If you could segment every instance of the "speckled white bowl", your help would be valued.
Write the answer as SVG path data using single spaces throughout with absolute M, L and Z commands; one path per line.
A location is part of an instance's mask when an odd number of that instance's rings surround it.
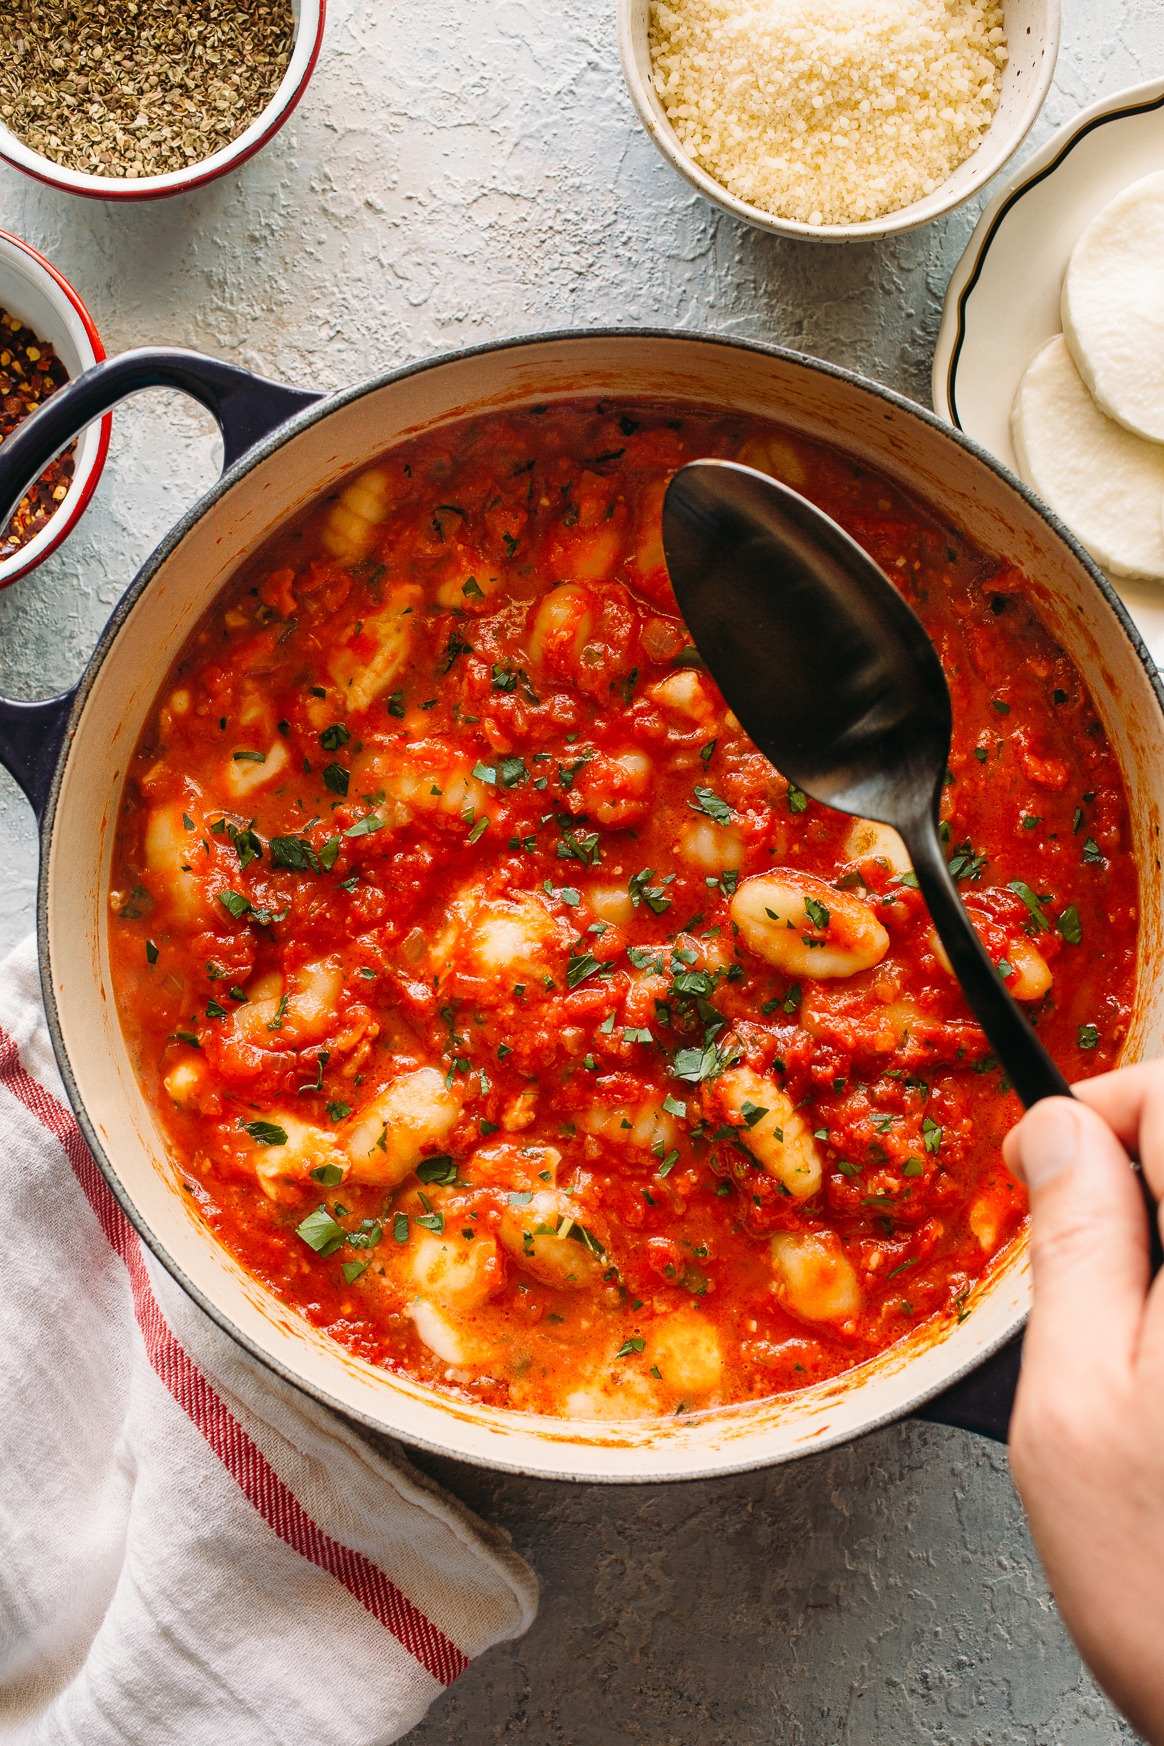
M 1060 0 L 1004 0 L 1004 20 L 1010 57 L 1004 70 L 999 105 L 980 145 L 933 194 L 880 218 L 847 225 L 812 225 L 775 216 L 736 197 L 694 162 L 678 141 L 653 85 L 648 37 L 650 0 L 617 0 L 619 47 L 624 77 L 640 119 L 662 156 L 699 192 L 733 216 L 775 235 L 827 241 L 872 240 L 912 229 L 936 219 L 967 200 L 1000 171 L 1018 149 L 1042 109 L 1054 72 L 1060 39 Z
M 71 381 L 106 356 L 94 321 L 76 291 L 43 256 L 23 241 L 0 230 L 0 308 L 19 318 L 39 337 L 52 345 Z M 88 504 L 104 466 L 110 439 L 111 415 L 90 425 L 77 440 L 72 481 L 64 501 L 30 542 L 0 562 L 0 589 L 7 586 L 40 564 L 70 533 Z
M 66 193 L 102 200 L 133 201 L 161 198 L 195 189 L 235 169 L 261 149 L 287 121 L 306 89 L 320 52 L 325 24 L 326 0 L 291 0 L 295 27 L 293 49 L 285 75 L 270 101 L 243 133 L 209 157 L 162 175 L 134 178 L 97 176 L 69 169 L 34 151 L 0 122 L 0 157 L 39 181 Z

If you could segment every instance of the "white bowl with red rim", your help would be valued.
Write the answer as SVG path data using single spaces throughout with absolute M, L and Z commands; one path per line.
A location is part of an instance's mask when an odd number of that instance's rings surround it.
M 33 150 L 0 122 L 0 157 L 39 181 L 67 193 L 102 200 L 133 201 L 162 198 L 196 189 L 241 166 L 273 137 L 287 121 L 303 95 L 319 57 L 326 20 L 326 0 L 291 0 L 294 28 L 292 51 L 286 72 L 273 96 L 242 134 L 208 157 L 192 162 L 181 169 L 152 176 L 99 176 L 70 169 Z
M 41 340 L 51 345 L 71 381 L 105 357 L 105 351 L 92 318 L 77 292 L 47 260 L 28 244 L 0 229 L 0 309 L 19 318 Z M 0 562 L 0 588 L 6 587 L 42 562 L 70 533 L 89 503 L 105 463 L 109 445 L 112 418 L 109 414 L 88 427 L 77 440 L 72 481 L 59 507 L 32 539 Z

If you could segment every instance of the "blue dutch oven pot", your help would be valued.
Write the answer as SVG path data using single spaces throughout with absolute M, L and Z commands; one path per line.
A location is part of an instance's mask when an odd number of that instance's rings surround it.
M 60 391 L 0 449 L 0 523 L 51 458 L 92 422 L 141 388 L 180 388 L 212 412 L 224 436 L 224 473 L 152 554 L 120 601 L 77 688 L 39 703 L 0 700 L 0 759 L 26 792 L 42 826 L 38 921 L 43 994 L 57 1060 L 79 1124 L 108 1183 L 150 1250 L 224 1330 L 288 1381 L 364 1424 L 440 1454 L 546 1477 L 623 1482 L 703 1478 L 801 1457 L 911 1414 L 1006 1438 L 1030 1289 L 1024 1245 L 1015 1243 L 972 1290 L 963 1319 L 927 1323 L 879 1358 L 795 1395 L 658 1421 L 546 1420 L 448 1398 L 358 1360 L 293 1314 L 245 1273 L 199 1221 L 128 1058 L 110 991 L 107 940 L 108 885 L 123 774 L 161 684 L 190 631 L 232 574 L 280 527 L 397 441 L 473 415 L 567 398 L 695 402 L 770 417 L 886 473 L 984 550 L 1014 562 L 1025 574 L 1042 619 L 1082 670 L 1126 778 L 1139 867 L 1157 871 L 1164 800 L 1164 697 L 1154 665 L 1112 588 L 1063 525 L 1012 475 L 967 438 L 914 404 L 842 369 L 774 347 L 695 334 L 620 330 L 528 338 L 436 357 L 325 397 L 264 380 L 220 361 L 177 349 L 141 349 L 101 363 Z M 1145 877 L 1140 895 L 1140 975 L 1124 1061 L 1153 1057 L 1164 1048 L 1164 991 L 1151 968 L 1164 960 L 1159 882 Z

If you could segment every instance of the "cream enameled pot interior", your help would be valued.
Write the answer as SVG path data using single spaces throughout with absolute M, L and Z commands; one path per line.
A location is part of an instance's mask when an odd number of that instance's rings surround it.
M 972 1314 L 938 1341 L 924 1330 L 871 1364 L 783 1403 L 752 1404 L 658 1424 L 546 1420 L 450 1400 L 358 1361 L 288 1311 L 246 1275 L 193 1216 L 131 1069 L 110 988 L 105 901 L 121 785 L 133 748 L 165 673 L 194 624 L 239 563 L 310 500 L 402 437 L 484 409 L 570 397 L 691 400 L 779 419 L 795 430 L 833 443 L 893 476 L 989 552 L 1008 557 L 1027 574 L 1045 622 L 1083 671 L 1126 775 L 1140 868 L 1156 868 L 1164 797 L 1160 702 L 1136 647 L 1083 560 L 1007 478 L 916 410 L 836 372 L 790 356 L 710 340 L 627 334 L 553 338 L 466 354 L 390 379 L 305 418 L 291 437 L 255 462 L 196 519 L 138 597 L 94 672 L 60 782 L 43 873 L 42 912 L 51 994 L 70 1094 L 111 1180 L 152 1248 L 225 1327 L 293 1382 L 388 1433 L 461 1458 L 546 1476 L 623 1481 L 704 1476 L 789 1459 L 861 1433 L 910 1410 L 975 1365 L 1020 1326 L 1029 1298 L 1025 1254 L 1016 1251 L 971 1300 Z M 1161 958 L 1162 922 L 1158 883 L 1145 876 L 1142 899 L 1139 996 L 1125 1060 L 1158 1054 L 1164 1046 L 1164 987 L 1142 969 Z

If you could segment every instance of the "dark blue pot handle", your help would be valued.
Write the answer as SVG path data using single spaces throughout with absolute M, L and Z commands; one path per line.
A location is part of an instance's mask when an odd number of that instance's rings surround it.
M 20 500 L 51 460 L 88 426 L 131 395 L 147 388 L 166 387 L 181 390 L 205 406 L 220 427 L 224 446 L 224 472 L 266 436 L 323 396 L 269 381 L 241 368 L 180 348 L 142 348 L 100 363 L 63 387 L 0 447 L 0 527 L 4 526 Z M 43 815 L 75 695 L 75 689 L 38 703 L 23 703 L 0 698 L 0 761 L 25 792 L 39 820 Z

